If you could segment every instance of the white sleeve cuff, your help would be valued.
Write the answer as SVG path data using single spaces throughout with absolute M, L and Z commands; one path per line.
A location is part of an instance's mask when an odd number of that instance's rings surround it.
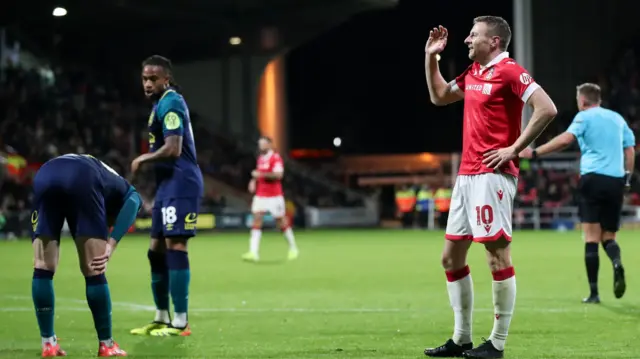
M 524 103 L 526 103 L 530 97 L 534 92 L 540 88 L 541 88 L 540 85 L 535 82 L 529 85 L 523 94 L 521 98 Z
M 461 91 L 461 90 L 458 85 L 454 80 L 451 85 L 451 90 L 452 92 L 456 92 Z

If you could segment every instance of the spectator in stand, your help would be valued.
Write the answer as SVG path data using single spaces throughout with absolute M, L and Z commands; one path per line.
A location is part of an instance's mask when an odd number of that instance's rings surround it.
M 5 232 L 22 226 L 13 220 L 19 218 L 18 211 L 30 209 L 31 178 L 40 166 L 49 159 L 64 153 L 89 153 L 99 158 L 126 177 L 129 170 L 129 164 L 135 155 L 148 151 L 147 129 L 148 107 L 142 98 L 136 99 L 129 89 L 138 86 L 127 78 L 119 83 L 117 74 L 103 74 L 86 67 L 71 65 L 54 69 L 47 77 L 36 71 L 10 65 L 4 72 L 4 79 L 0 84 L 0 154 L 6 158 L 9 153 L 22 159 L 18 169 L 4 179 L 0 193 L 0 209 L 6 216 Z M 194 129 L 200 138 L 211 139 L 198 142 L 198 151 L 202 154 L 199 165 L 204 174 L 229 184 L 243 192 L 249 179 L 248 175 L 255 164 L 255 154 L 253 149 L 244 148 L 237 142 L 224 135 L 213 133 L 203 126 L 198 126 L 198 115 L 193 113 Z M 361 204 L 342 198 L 337 198 L 328 186 L 301 177 L 291 170 L 284 181 L 284 186 L 296 203 L 304 203 L 309 199 L 320 205 Z M 144 173 L 136 185 L 148 205 L 149 194 L 154 192 L 151 172 Z M 218 193 L 208 192 L 203 210 L 220 209 L 226 205 L 226 199 Z M 0 178 L 5 177 L 5 173 L 0 173 Z

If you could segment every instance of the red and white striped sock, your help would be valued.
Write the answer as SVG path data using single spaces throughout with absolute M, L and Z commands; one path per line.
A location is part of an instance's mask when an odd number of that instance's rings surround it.
M 504 350 L 510 324 L 514 310 L 516 297 L 516 281 L 514 267 L 510 267 L 505 269 L 493 272 L 493 282 L 492 287 L 493 291 L 494 317 L 494 324 L 492 332 L 489 338 L 496 349 L 500 350 Z
M 447 288 L 452 309 L 454 313 L 454 330 L 452 340 L 458 345 L 467 344 L 472 342 L 472 316 L 474 297 L 472 280 L 469 267 L 465 266 L 464 268 L 457 270 L 446 272 L 447 280 Z

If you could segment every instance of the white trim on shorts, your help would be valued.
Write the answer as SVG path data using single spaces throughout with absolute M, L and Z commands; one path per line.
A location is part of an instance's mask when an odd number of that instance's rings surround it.
M 503 237 L 510 242 L 512 238 L 512 227 L 513 203 L 517 190 L 517 178 L 509 174 L 497 173 L 484 173 L 475 175 L 458 175 L 453 190 L 446 231 L 445 238 L 449 240 L 472 240 L 476 242 L 488 242 L 497 240 Z

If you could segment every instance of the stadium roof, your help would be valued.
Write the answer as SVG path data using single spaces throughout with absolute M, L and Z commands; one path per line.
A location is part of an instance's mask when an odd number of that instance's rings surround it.
M 247 51 L 254 52 L 263 50 L 264 28 L 276 27 L 281 37 L 280 47 L 299 43 L 359 12 L 395 6 L 396 0 L 164 0 L 34 0 L 9 2 L 0 14 L 0 22 L 16 33 L 20 33 L 22 40 L 29 39 L 45 51 L 49 51 L 55 42 L 58 52 L 66 53 L 81 52 L 85 55 L 117 51 L 123 56 L 132 55 L 137 50 L 146 54 L 155 51 L 178 53 L 188 58 L 220 55 L 230 51 Z M 54 18 L 52 14 L 54 6 L 65 7 L 68 12 L 65 17 Z M 229 38 L 238 35 L 242 40 L 242 47 L 229 48 Z

